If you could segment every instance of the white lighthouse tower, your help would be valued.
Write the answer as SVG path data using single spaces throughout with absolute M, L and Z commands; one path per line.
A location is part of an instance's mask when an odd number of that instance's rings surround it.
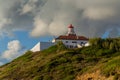
M 71 23 L 69 27 L 68 25 L 68 34 L 66 35 L 76 35 L 76 33 L 74 31 L 74 25 L 73 27 Z

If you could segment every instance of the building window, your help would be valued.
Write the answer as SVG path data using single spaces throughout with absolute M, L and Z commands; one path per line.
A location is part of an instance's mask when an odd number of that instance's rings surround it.
M 70 48 L 73 48 L 72 44 L 71 46 L 70 44 Z
M 76 48 L 77 48 L 77 46 L 73 47 Z
M 68 43 L 68 41 L 65 42 Z
M 83 42 L 80 43 L 83 44 Z
M 74 43 L 78 43 L 75 41 L 71 42 Z
M 81 45 L 84 46 L 86 44 L 83 42 L 81 42 Z

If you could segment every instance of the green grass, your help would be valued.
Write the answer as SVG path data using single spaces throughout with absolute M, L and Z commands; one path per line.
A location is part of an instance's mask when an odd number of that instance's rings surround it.
M 116 73 L 120 71 L 120 56 L 117 57 L 113 58 L 106 63 L 103 67 L 102 70 L 102 74 L 105 74 L 107 76 L 118 74 Z
M 34 53 L 30 51 L 28 51 L 22 56 L 16 59 L 11 62 L 0 67 L 0 80 L 16 80 L 14 79 L 20 80 L 24 79 L 25 80 L 74 80 L 77 75 L 79 74 L 83 74 L 89 71 L 93 71 L 95 66 L 100 66 L 99 68 L 102 72 L 101 71 L 101 75 L 104 75 L 108 77 L 112 75 L 113 75 L 115 80 L 116 80 L 119 78 L 120 66 L 120 53 L 119 51 L 115 51 L 107 48 L 103 48 L 94 46 L 85 47 L 80 49 L 68 49 L 60 42 L 56 45 L 52 46 L 49 48 L 45 50 L 39 52 L 39 51 Z M 102 68 L 101 66 L 102 64 Z

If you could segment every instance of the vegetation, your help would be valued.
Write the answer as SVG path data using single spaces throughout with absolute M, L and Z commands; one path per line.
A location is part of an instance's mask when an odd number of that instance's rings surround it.
M 120 38 L 109 38 L 105 39 L 97 38 L 93 38 L 95 39 L 90 39 L 90 42 L 92 46 L 95 46 L 100 48 L 113 50 L 116 51 L 120 51 Z
M 101 75 L 103 75 L 107 77 L 112 76 L 110 75 L 114 76 L 114 80 L 116 80 L 120 79 L 120 38 L 111 39 L 104 39 L 96 38 L 94 39 L 90 39 L 90 42 L 91 46 L 78 49 L 67 49 L 60 41 L 58 44 L 51 47 L 45 50 L 39 52 L 39 51 L 34 53 L 30 51 L 27 52 L 22 56 L 14 60 L 10 63 L 6 64 L 5 65 L 0 67 L 0 80 L 41 80 L 71 80 L 75 79 L 77 75 L 79 75 L 90 72 L 96 69 L 96 67 L 101 71 Z

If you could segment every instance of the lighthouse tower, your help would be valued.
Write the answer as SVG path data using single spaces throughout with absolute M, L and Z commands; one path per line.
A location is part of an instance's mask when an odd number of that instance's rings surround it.
M 75 37 L 76 33 L 74 31 L 74 27 L 71 23 L 69 27 L 68 25 L 68 34 L 66 35 L 74 35 Z

